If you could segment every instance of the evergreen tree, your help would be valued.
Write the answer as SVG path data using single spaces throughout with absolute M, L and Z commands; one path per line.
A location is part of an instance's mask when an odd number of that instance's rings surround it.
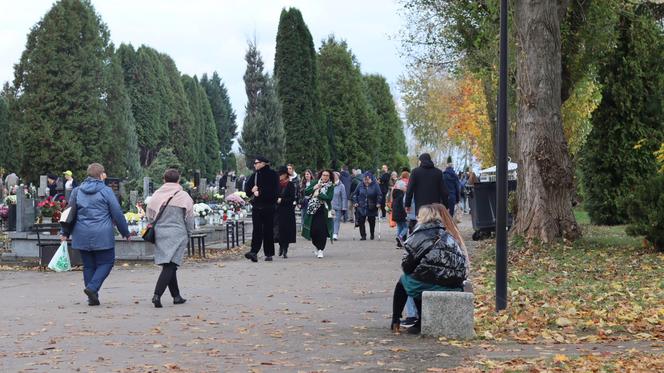
M 8 108 L 4 97 L 0 94 L 0 149 L 2 149 L 0 152 L 0 168 L 8 169 L 10 161 L 9 158 L 11 155 L 10 149 L 11 149 L 10 141 L 12 134 L 9 123 Z
M 111 57 L 109 45 L 109 32 L 88 1 L 72 0 L 61 0 L 54 5 L 29 33 L 26 47 L 19 62 L 15 67 L 15 77 L 13 91 L 17 92 L 15 105 L 10 106 L 17 124 L 23 154 L 20 173 L 34 182 L 40 173 L 52 170 L 71 169 L 81 173 L 89 163 L 103 161 L 104 143 L 111 140 L 102 136 L 108 123 L 101 98 L 106 92 L 106 66 Z
M 143 46 L 136 51 L 131 45 L 123 45 L 119 47 L 118 53 L 120 56 L 125 75 L 125 82 L 132 104 L 132 111 L 136 124 L 141 165 L 145 167 L 151 163 L 158 151 L 168 140 L 168 115 L 162 111 L 169 106 L 163 102 L 173 103 L 165 97 L 165 84 L 167 80 L 158 53 L 151 48 Z
M 364 77 L 366 90 L 372 110 L 374 110 L 378 118 L 378 132 L 376 136 L 378 139 L 379 159 L 379 163 L 387 164 L 396 169 L 408 166 L 407 149 L 403 128 L 403 124 L 397 112 L 394 99 L 390 91 L 390 88 L 385 78 L 379 75 L 368 75 Z
M 114 54 L 108 69 L 108 89 L 105 96 L 106 112 L 109 122 L 104 135 L 112 140 L 103 151 L 105 167 L 109 175 L 121 177 L 129 176 L 133 178 L 138 177 L 140 172 L 140 163 L 135 121 L 132 113 L 131 102 L 125 87 L 121 63 L 119 54 Z
M 378 138 L 376 137 L 375 122 L 369 112 L 370 108 L 365 91 L 361 73 L 355 57 L 349 49 L 345 41 L 338 41 L 331 35 L 321 46 L 318 57 L 322 111 L 329 126 L 329 140 L 333 161 L 337 167 L 343 164 L 367 168 L 374 165 L 373 151 L 377 149 Z
M 151 165 L 148 167 L 147 172 L 148 175 L 155 184 L 161 184 L 165 170 L 171 168 L 179 169 L 182 174 L 182 169 L 183 165 L 177 157 L 172 149 L 168 147 L 163 147 L 158 153 L 155 158 Z
M 228 158 L 231 153 L 234 138 L 237 136 L 237 132 L 236 115 L 231 105 L 226 87 L 217 73 L 218 72 L 214 72 L 210 80 L 206 74 L 203 75 L 200 83 L 205 88 L 216 126 L 221 154 L 221 158 L 224 163 L 222 166 L 224 170 L 228 170 Z
M 277 84 L 278 96 L 282 106 L 284 128 L 288 143 L 286 150 L 285 159 L 299 169 L 309 168 L 316 169 L 327 165 L 329 154 L 327 136 L 328 132 L 321 111 L 316 56 L 313 40 L 299 10 L 295 8 L 282 9 L 277 35 L 274 74 Z
M 243 127 L 239 143 L 248 168 L 252 170 L 254 158 L 259 155 L 265 156 L 275 165 L 281 165 L 284 160 L 283 150 L 285 141 L 284 126 L 281 115 L 281 106 L 277 97 L 273 79 L 269 75 L 263 74 L 263 61 L 254 43 L 250 43 L 245 57 L 247 68 L 244 77 L 246 94 L 248 99 Z
M 194 119 L 192 129 L 192 142 L 185 145 L 193 148 L 195 153 L 193 170 L 200 170 L 203 175 L 211 179 L 220 168 L 219 144 L 215 125 L 207 95 L 204 89 L 198 81 L 197 77 L 190 77 L 184 74 L 181 79 L 183 84 L 186 97 Z
M 664 66 L 660 63 L 664 57 L 664 33 L 647 6 L 636 5 L 633 12 L 621 12 L 618 28 L 618 43 L 607 63 L 600 68 L 600 83 L 603 87 L 601 104 L 592 117 L 593 126 L 582 154 L 583 183 L 586 197 L 585 205 L 593 222 L 601 224 L 622 224 L 627 218 L 625 206 L 636 186 L 658 170 L 653 154 L 664 139 Z

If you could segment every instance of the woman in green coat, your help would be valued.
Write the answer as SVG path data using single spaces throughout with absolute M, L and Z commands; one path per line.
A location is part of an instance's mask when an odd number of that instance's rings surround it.
M 319 173 L 317 180 L 309 185 L 304 192 L 306 196 L 311 196 L 304 214 L 302 233 L 303 237 L 312 241 L 317 250 L 317 258 L 324 258 L 323 252 L 328 238 L 332 239 L 333 229 L 333 217 L 334 211 L 331 207 L 334 191 L 334 174 L 329 170 L 324 170 Z

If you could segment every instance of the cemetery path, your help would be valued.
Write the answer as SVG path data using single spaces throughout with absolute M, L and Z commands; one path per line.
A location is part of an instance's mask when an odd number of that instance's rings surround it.
M 429 368 L 455 367 L 484 355 L 495 359 L 519 356 L 538 356 L 560 350 L 561 345 L 534 348 L 530 346 L 448 342 L 404 334 L 395 336 L 389 331 L 392 291 L 399 276 L 401 252 L 393 244 L 394 232 L 383 225 L 382 241 L 352 241 L 352 224 L 343 224 L 341 240 L 327 246 L 325 259 L 315 259 L 311 244 L 301 239 L 290 252 L 289 259 L 275 258 L 274 262 L 252 263 L 237 256 L 213 262 L 187 262 L 177 275 L 187 304 L 174 306 L 166 293 L 163 309 L 154 309 L 150 300 L 159 269 L 152 265 L 118 265 L 108 278 L 100 295 L 101 307 L 88 307 L 82 292 L 82 272 L 59 273 L 26 271 L 0 271 L 1 316 L 0 323 L 0 371 L 72 372 L 162 372 L 223 372 L 400 371 L 425 371 Z M 461 225 L 465 236 L 470 236 L 467 216 Z M 570 351 L 591 346 L 568 346 Z M 468 238 L 467 243 L 472 253 L 474 243 Z M 617 349 L 635 347 L 624 343 Z

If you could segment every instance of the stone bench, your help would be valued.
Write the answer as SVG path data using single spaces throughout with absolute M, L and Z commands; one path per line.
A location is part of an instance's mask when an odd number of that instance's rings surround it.
M 452 339 L 470 339 L 475 337 L 474 326 L 474 297 L 473 293 L 465 292 L 424 291 L 422 297 L 421 334 L 436 337 L 444 337 Z

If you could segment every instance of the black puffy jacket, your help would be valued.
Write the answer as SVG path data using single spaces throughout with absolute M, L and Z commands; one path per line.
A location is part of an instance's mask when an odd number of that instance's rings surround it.
M 428 283 L 449 287 L 462 287 L 466 276 L 466 258 L 459 245 L 450 234 L 446 232 L 443 225 L 439 222 L 430 222 L 417 226 L 412 234 L 405 243 L 405 250 L 402 262 L 402 268 L 405 273 L 410 275 L 417 280 Z

